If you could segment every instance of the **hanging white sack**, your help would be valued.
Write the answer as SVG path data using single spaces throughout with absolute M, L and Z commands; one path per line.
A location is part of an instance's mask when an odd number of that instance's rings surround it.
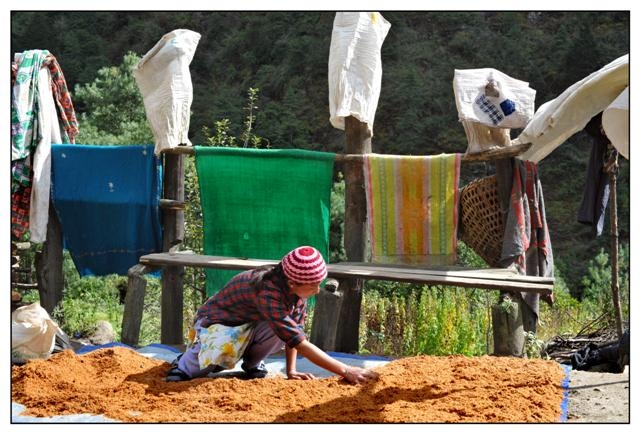
M 164 149 L 176 147 L 181 144 L 191 146 L 188 134 L 190 119 L 190 110 L 193 97 L 193 91 L 189 67 L 201 36 L 199 33 L 184 29 L 178 29 L 164 35 L 158 43 L 142 58 L 133 71 L 134 77 L 143 97 L 146 114 L 155 139 L 155 154 L 157 155 Z
M 605 133 L 613 145 L 624 158 L 629 159 L 629 87 L 626 87 L 624 91 L 603 111 L 602 120 L 602 125 Z
M 32 304 L 18 308 L 11 314 L 11 348 L 12 352 L 22 358 L 30 359 L 33 358 L 46 358 L 52 353 L 55 343 L 56 333 L 63 334 L 56 322 L 52 320 L 46 310 L 41 307 L 39 303 L 32 303 Z
M 373 136 L 373 124 L 381 87 L 382 68 L 381 53 L 381 48 L 391 26 L 389 22 L 378 12 L 337 12 L 334 20 L 328 66 L 328 74 L 330 121 L 334 128 L 345 130 L 345 117 L 353 116 L 362 122 L 366 123 L 369 131 Z
M 536 91 L 529 87 L 529 83 L 515 79 L 493 68 L 482 68 L 478 69 L 454 70 L 454 76 L 453 85 L 456 104 L 460 121 L 467 121 L 476 122 L 494 128 L 502 128 L 509 129 L 525 127 L 532 117 L 534 113 Z

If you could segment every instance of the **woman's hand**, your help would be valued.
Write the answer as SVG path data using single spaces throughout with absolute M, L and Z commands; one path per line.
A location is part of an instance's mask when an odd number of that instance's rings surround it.
M 376 372 L 366 369 L 357 367 L 353 367 L 349 366 L 344 371 L 342 375 L 343 378 L 352 383 L 357 384 L 363 383 L 372 379 L 378 378 L 378 374 Z
M 295 371 L 292 371 L 287 374 L 287 378 L 289 379 L 308 380 L 312 380 L 317 378 L 317 377 L 310 373 L 303 373 Z

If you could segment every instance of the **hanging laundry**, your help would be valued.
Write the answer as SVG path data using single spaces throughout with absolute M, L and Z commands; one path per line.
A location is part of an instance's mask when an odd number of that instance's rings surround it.
M 12 237 L 18 239 L 28 236 L 31 241 L 38 243 L 46 241 L 46 229 L 48 222 L 50 179 L 50 143 L 73 143 L 78 132 L 78 125 L 73 106 L 62 71 L 55 57 L 48 50 L 29 50 L 22 53 L 16 53 L 12 65 L 12 106 L 11 110 L 12 136 L 12 207 L 11 211 Z
M 300 245 L 309 245 L 317 248 L 328 262 L 329 245 L 330 199 L 335 154 L 302 150 L 203 147 L 195 146 L 195 159 L 199 182 L 201 206 L 203 215 L 204 253 L 210 255 L 264 259 L 281 259 L 287 252 Z M 228 270 L 207 270 L 207 295 L 213 295 L 238 271 Z
M 608 159 L 609 140 L 602 130 L 602 114 L 600 113 L 592 118 L 587 124 L 584 129 L 592 138 L 592 147 L 588 163 L 585 185 L 583 192 L 582 200 L 578 211 L 577 218 L 578 222 L 592 227 L 592 235 L 599 236 L 603 233 L 606 214 L 610 193 L 610 175 L 604 170 L 605 164 Z
M 505 228 L 500 265 L 506 268 L 512 266 L 522 275 L 552 277 L 554 273 L 553 257 L 551 243 L 547 223 L 541 182 L 538 176 L 537 164 L 533 162 L 513 159 L 513 176 L 509 206 Z M 532 292 L 523 292 L 522 297 L 531 310 L 538 316 L 540 295 Z M 545 300 L 552 304 L 552 296 Z
M 364 173 L 371 255 L 371 262 L 384 263 L 438 265 L 450 265 L 455 263 L 456 259 L 460 167 L 461 153 L 432 156 L 408 156 L 364 154 Z
M 37 122 L 37 127 L 39 131 L 39 139 L 36 148 L 32 151 L 31 180 L 32 187 L 29 208 L 29 223 L 30 241 L 35 242 L 45 242 L 46 238 L 49 215 L 50 184 L 51 170 L 51 143 L 62 143 L 61 131 L 57 116 L 55 103 L 51 89 L 51 77 L 48 68 L 42 68 L 39 74 Z
M 64 243 L 71 256 L 80 276 L 113 274 L 127 275 L 128 269 L 137 263 L 141 255 L 162 251 L 162 233 L 159 206 L 161 191 L 161 164 L 159 158 L 154 157 L 154 145 L 102 146 L 78 145 L 52 145 L 52 199 L 61 224 Z

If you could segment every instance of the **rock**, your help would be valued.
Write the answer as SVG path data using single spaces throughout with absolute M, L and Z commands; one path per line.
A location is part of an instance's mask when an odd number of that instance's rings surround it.
M 115 332 L 111 324 L 107 321 L 102 320 L 97 322 L 93 331 L 87 338 L 94 345 L 101 345 L 116 341 L 115 340 Z

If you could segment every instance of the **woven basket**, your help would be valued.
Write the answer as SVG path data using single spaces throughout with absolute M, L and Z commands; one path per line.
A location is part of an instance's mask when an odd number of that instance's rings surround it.
M 490 267 L 499 267 L 499 262 L 502 250 L 504 228 L 498 195 L 496 176 L 490 176 L 472 181 L 461 190 L 460 198 L 461 228 L 461 240 L 475 251 Z

